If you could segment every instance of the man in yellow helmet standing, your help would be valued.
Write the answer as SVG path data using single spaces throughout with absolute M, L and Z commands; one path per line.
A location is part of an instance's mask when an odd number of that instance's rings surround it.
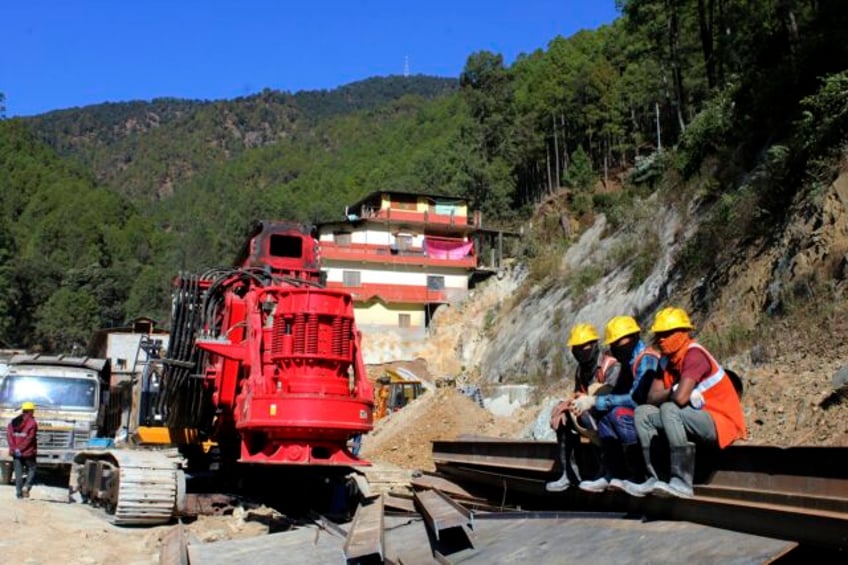
M 582 396 L 574 401 L 575 410 L 581 414 L 587 410 L 593 409 L 598 421 L 598 434 L 600 438 L 605 474 L 594 481 L 582 481 L 579 486 L 583 490 L 591 492 L 601 492 L 610 487 L 626 490 L 625 483 L 640 483 L 644 480 L 645 470 L 634 422 L 634 411 L 637 406 L 646 402 L 648 391 L 656 377 L 660 373 L 659 364 L 660 355 L 644 343 L 640 337 L 641 330 L 635 319 L 629 316 L 615 316 L 605 326 L 605 345 L 609 346 L 611 355 L 620 363 L 621 372 L 616 384 L 609 394 L 594 396 Z
M 740 400 L 730 376 L 707 350 L 690 336 L 693 326 L 686 312 L 680 308 L 668 307 L 657 312 L 651 330 L 662 355 L 663 378 L 655 380 L 649 393 L 649 403 L 636 408 L 635 422 L 649 475 L 648 480 L 640 485 L 634 485 L 639 493 L 652 492 L 656 494 L 688 498 L 693 496 L 693 479 L 695 463 L 695 444 L 689 440 L 723 449 L 738 439 L 746 437 L 747 432 Z M 661 429 L 664 433 L 670 449 L 670 479 L 667 483 L 659 480 L 650 459 L 650 445 Z
M 575 455 L 575 451 L 580 442 L 580 433 L 574 420 L 575 416 L 569 416 L 574 401 L 582 395 L 588 394 L 590 385 L 598 383 L 614 386 L 618 378 L 620 366 L 614 358 L 601 352 L 597 330 L 590 324 L 580 323 L 572 328 L 567 344 L 578 365 L 574 377 L 574 391 L 571 397 L 557 404 L 552 411 L 550 422 L 551 428 L 556 431 L 558 445 L 557 454 L 563 470 L 562 477 L 545 485 L 548 492 L 561 492 L 573 485 L 579 484 L 581 480 L 580 472 Z M 589 430 L 596 430 L 596 424 L 591 414 L 587 411 L 577 417 L 582 428 Z
M 7 427 L 7 440 L 9 448 L 9 455 L 14 459 L 14 466 L 17 498 L 28 498 L 36 475 L 37 439 L 37 423 L 34 416 L 35 405 L 31 402 L 23 402 L 21 409 L 22 413 L 11 421 Z M 27 469 L 26 487 L 23 486 L 23 469 L 25 465 Z

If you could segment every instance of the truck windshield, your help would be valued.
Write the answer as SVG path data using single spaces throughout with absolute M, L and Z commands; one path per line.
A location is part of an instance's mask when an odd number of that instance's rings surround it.
M 90 410 L 95 408 L 96 392 L 96 385 L 92 380 L 77 378 L 66 378 L 20 375 L 7 375 L 0 385 L 0 405 L 7 407 L 18 407 L 24 402 L 29 401 L 35 403 L 37 408 L 49 408 L 73 410 Z

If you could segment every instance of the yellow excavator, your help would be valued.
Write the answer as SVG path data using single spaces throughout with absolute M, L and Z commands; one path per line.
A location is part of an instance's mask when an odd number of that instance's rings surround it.
M 426 389 L 421 380 L 408 370 L 401 368 L 388 368 L 381 377 L 377 378 L 375 390 L 375 419 L 380 419 L 391 413 L 399 410 L 423 394 Z

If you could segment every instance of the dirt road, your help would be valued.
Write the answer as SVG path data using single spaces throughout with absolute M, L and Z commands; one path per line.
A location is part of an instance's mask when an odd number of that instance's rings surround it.
M 30 565 L 47 564 L 85 565 L 106 564 L 156 564 L 159 560 L 159 540 L 169 526 L 154 528 L 120 528 L 110 525 L 93 509 L 81 504 L 68 504 L 67 499 L 67 489 L 38 485 L 33 488 L 30 499 L 16 500 L 14 486 L 0 485 L 0 554 L 3 563 L 18 563 Z

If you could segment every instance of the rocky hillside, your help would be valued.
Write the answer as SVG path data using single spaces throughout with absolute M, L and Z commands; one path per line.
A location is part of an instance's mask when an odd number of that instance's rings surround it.
M 675 265 L 694 233 L 704 203 L 673 206 L 662 204 L 657 194 L 637 203 L 631 222 L 612 230 L 602 215 L 560 254 L 550 275 L 535 281 L 529 269 L 520 266 L 476 289 L 462 306 L 442 309 L 434 319 L 433 339 L 424 353 L 433 374 L 463 374 L 480 383 L 530 382 L 539 386 L 539 407 L 545 406 L 545 396 L 563 394 L 571 385 L 558 376 L 571 374 L 573 364 L 564 345 L 571 324 L 584 320 L 601 327 L 615 314 L 632 314 L 646 327 L 659 305 L 678 304 L 692 311 L 700 339 L 718 353 L 726 364 L 743 374 L 748 388 L 743 400 L 752 442 L 779 444 L 823 444 L 848 445 L 848 387 L 838 370 L 848 363 L 848 307 L 844 301 L 848 271 L 848 172 L 842 172 L 831 185 L 794 203 L 787 224 L 771 237 L 746 242 L 706 276 L 690 281 Z M 633 242 L 656 242 L 659 250 L 656 263 L 640 283 L 634 284 Z

